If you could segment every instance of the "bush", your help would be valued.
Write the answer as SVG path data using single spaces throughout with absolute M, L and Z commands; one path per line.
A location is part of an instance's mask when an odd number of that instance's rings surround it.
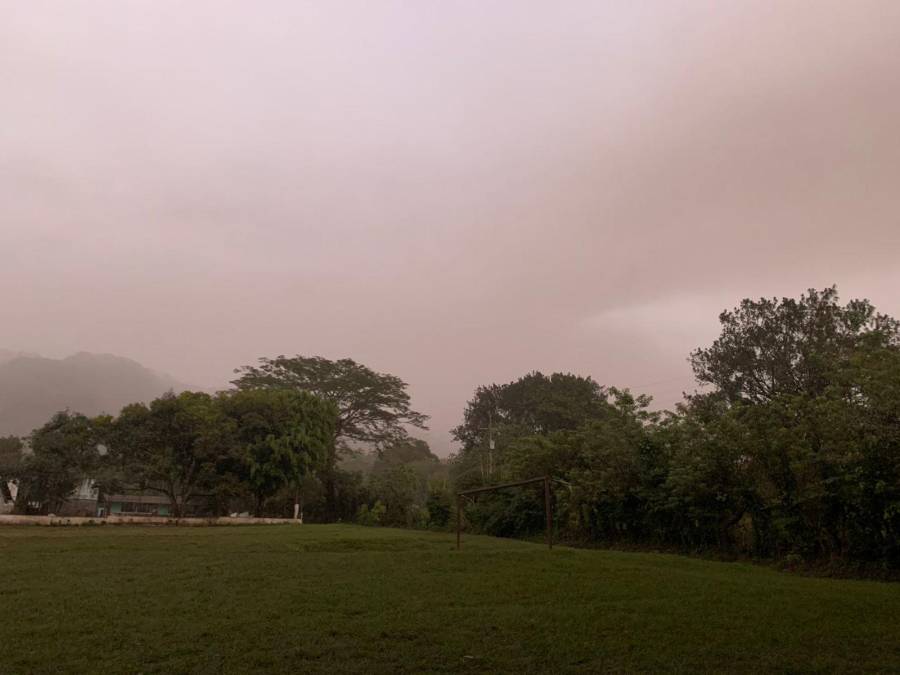
M 356 516 L 356 522 L 361 525 L 368 526 L 378 526 L 383 524 L 386 511 L 384 504 L 380 501 L 376 501 L 371 510 L 367 504 L 363 504 L 359 509 Z

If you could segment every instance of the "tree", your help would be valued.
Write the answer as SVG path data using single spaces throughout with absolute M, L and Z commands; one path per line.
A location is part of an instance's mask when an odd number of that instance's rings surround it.
M 17 478 L 20 470 L 23 458 L 23 450 L 24 446 L 21 439 L 15 436 L 10 436 L 6 437 L 0 437 L 0 480 Z
M 872 346 L 897 346 L 900 342 L 900 324 L 892 318 L 879 314 L 867 300 L 853 300 L 842 307 L 835 286 L 821 291 L 811 289 L 798 300 L 788 298 L 778 299 L 743 300 L 737 308 L 720 314 L 721 335 L 709 348 L 697 350 L 691 354 L 691 363 L 698 382 L 712 385 L 732 402 L 741 400 L 756 403 L 770 401 L 782 394 L 817 395 L 833 382 L 837 372 L 863 343 Z
M 441 465 L 440 459 L 432 452 L 428 443 L 423 440 L 409 437 L 392 443 L 383 448 L 376 457 L 371 470 L 373 474 L 382 473 L 394 467 L 404 465 L 410 467 L 427 479 L 436 471 L 440 469 Z
M 261 358 L 257 366 L 244 366 L 234 372 L 240 376 L 231 382 L 237 389 L 292 389 L 310 393 L 334 404 L 338 411 L 332 440 L 322 471 L 330 516 L 335 518 L 337 503 L 335 472 L 339 453 L 351 443 L 360 443 L 382 448 L 389 443 L 407 437 L 407 427 L 426 429 L 427 416 L 412 409 L 406 383 L 396 376 L 377 372 L 350 359 L 330 360 L 321 357 L 283 356 L 272 358 Z
M 98 449 L 99 439 L 91 419 L 81 414 L 65 411 L 56 414 L 44 425 L 31 434 L 31 454 L 26 457 L 23 462 L 17 507 L 22 503 L 41 503 L 43 510 L 53 513 L 58 512 L 80 482 L 90 475 L 98 466 L 100 457 Z
M 686 421 L 699 420 L 700 436 L 707 436 L 704 470 L 690 480 L 686 465 L 678 466 L 687 449 L 683 438 L 669 485 L 695 506 L 703 486 L 720 485 L 715 494 L 726 511 L 750 518 L 756 552 L 766 555 L 798 554 L 807 557 L 833 556 L 886 561 L 898 564 L 900 549 L 895 543 L 900 523 L 900 479 L 897 432 L 900 370 L 900 329 L 895 319 L 878 313 L 867 300 L 855 300 L 840 306 L 835 287 L 820 292 L 811 290 L 799 299 L 744 301 L 734 311 L 721 314 L 722 333 L 710 348 L 694 351 L 692 362 L 698 381 L 715 386 L 713 392 L 693 396 L 683 411 Z M 712 512 L 709 498 L 703 510 Z
M 222 464 L 233 452 L 232 426 L 213 397 L 204 393 L 184 392 L 176 396 L 171 392 L 147 404 L 140 403 L 126 406 L 115 421 L 109 437 L 111 461 L 117 465 L 127 480 L 136 483 L 139 488 L 165 495 L 169 499 L 174 517 L 184 517 L 186 503 L 200 491 L 212 489 Z
M 337 413 L 334 405 L 306 392 L 287 390 L 240 390 L 221 395 L 220 401 L 226 416 L 232 421 L 238 455 L 238 466 L 242 480 L 250 487 L 255 499 L 257 516 L 261 516 L 266 500 L 283 487 L 291 486 L 295 499 L 295 518 L 299 511 L 300 486 L 305 476 L 324 460 L 332 442 Z
M 553 373 L 550 377 L 536 371 L 507 384 L 479 387 L 465 409 L 463 423 L 452 431 L 453 436 L 463 446 L 456 462 L 458 469 L 467 464 L 466 471 L 473 471 L 473 460 L 477 461 L 478 474 L 482 484 L 495 480 L 504 449 L 519 438 L 562 431 L 573 431 L 589 421 L 601 419 L 608 410 L 607 391 L 591 378 L 567 373 Z
M 450 522 L 453 505 L 453 499 L 446 480 L 436 480 L 430 482 L 428 488 L 428 494 L 425 507 L 428 513 L 428 522 L 431 527 L 442 528 L 446 527 Z
M 563 430 L 573 430 L 588 420 L 600 418 L 606 408 L 606 395 L 604 389 L 590 377 L 585 377 L 567 373 L 553 373 L 549 377 L 535 370 L 509 384 L 482 386 L 477 389 L 472 400 L 467 403 L 463 424 L 455 428 L 452 432 L 457 441 L 471 447 L 483 444 L 490 426 L 510 428 L 519 435 L 545 434 Z
M 405 465 L 397 465 L 391 467 L 379 474 L 371 476 L 371 489 L 373 497 L 384 505 L 385 512 L 382 520 L 383 524 L 399 526 L 412 526 L 417 524 L 418 513 L 416 506 L 423 489 L 423 482 L 412 467 Z

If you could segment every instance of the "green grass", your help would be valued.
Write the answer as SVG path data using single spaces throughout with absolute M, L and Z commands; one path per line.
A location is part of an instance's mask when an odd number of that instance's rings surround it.
M 667 555 L 547 548 L 533 543 L 466 536 L 462 552 L 454 551 L 452 536 L 390 529 L 308 525 L 205 528 L 125 527 L 68 528 L 0 527 L 0 674 L 34 673 L 473 672 L 717 671 L 722 672 L 900 672 L 900 584 L 797 577 L 745 564 L 710 562 Z

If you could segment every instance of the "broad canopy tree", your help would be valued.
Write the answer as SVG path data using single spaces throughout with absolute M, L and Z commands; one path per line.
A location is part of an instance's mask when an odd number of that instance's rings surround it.
M 236 370 L 237 378 L 231 383 L 240 390 L 269 389 L 288 389 L 310 393 L 332 403 L 338 411 L 332 437 L 321 473 L 325 488 L 328 515 L 335 518 L 337 503 L 336 484 L 337 462 L 340 454 L 353 443 L 369 445 L 378 449 L 407 437 L 409 427 L 425 429 L 429 417 L 412 409 L 406 383 L 397 376 L 377 372 L 351 359 L 330 360 L 322 357 L 282 356 L 272 358 L 261 358 L 256 366 L 245 366 Z
M 711 385 L 731 402 L 765 403 L 783 395 L 819 395 L 838 378 L 838 371 L 847 366 L 852 356 L 861 349 L 896 347 L 900 344 L 900 323 L 892 318 L 878 313 L 868 300 L 855 300 L 841 306 L 836 287 L 819 290 L 811 289 L 798 300 L 787 298 L 744 299 L 735 310 L 721 312 L 721 334 L 709 348 L 695 350 L 691 355 L 691 363 L 698 383 Z
M 335 444 L 354 442 L 380 447 L 407 436 L 406 427 L 426 428 L 428 417 L 412 409 L 406 383 L 394 375 L 377 372 L 351 359 L 329 360 L 322 357 L 282 356 L 272 358 L 261 358 L 256 366 L 245 366 L 234 371 L 240 376 L 231 382 L 237 389 L 291 389 L 308 392 L 334 404 L 337 409 L 337 420 L 334 430 Z
M 502 385 L 495 384 L 479 387 L 465 408 L 463 424 L 455 428 L 452 433 L 455 439 L 465 446 L 473 447 L 484 443 L 490 426 L 496 430 L 506 428 L 517 435 L 542 434 L 574 429 L 589 420 L 599 419 L 608 408 L 606 391 L 594 379 L 567 373 L 554 373 L 548 376 L 535 370 L 513 382 Z
M 482 484 L 496 479 L 504 449 L 520 438 L 535 435 L 575 430 L 587 422 L 600 420 L 611 409 L 607 399 L 610 393 L 591 378 L 567 373 L 554 373 L 548 376 L 536 371 L 507 384 L 482 386 L 477 389 L 465 409 L 463 423 L 452 431 L 453 438 L 462 445 L 462 452 L 457 458 L 457 467 L 469 477 L 465 483 L 472 484 L 478 474 Z M 496 450 L 490 446 L 490 439 L 495 440 Z
M 140 488 L 161 494 L 169 498 L 174 517 L 183 517 L 187 503 L 196 495 L 213 487 L 223 461 L 227 456 L 231 442 L 232 426 L 215 399 L 207 393 L 187 392 L 176 395 L 170 392 L 148 404 L 136 403 L 125 407 L 115 421 L 108 435 L 111 463 Z

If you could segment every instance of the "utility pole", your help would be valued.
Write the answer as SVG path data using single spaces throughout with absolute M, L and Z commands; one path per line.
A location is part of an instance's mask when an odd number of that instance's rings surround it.
M 483 470 L 482 474 L 483 482 L 487 482 L 485 478 L 493 478 L 494 464 L 493 452 L 495 449 L 495 441 L 493 435 L 492 411 L 488 412 L 489 421 L 488 426 L 480 429 L 488 431 L 487 456 L 487 477 Z M 484 462 L 482 462 L 482 466 L 484 466 Z

